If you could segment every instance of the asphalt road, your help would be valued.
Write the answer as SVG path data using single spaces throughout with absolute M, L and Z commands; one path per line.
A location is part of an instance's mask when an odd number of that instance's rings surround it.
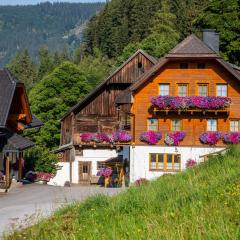
M 87 198 L 87 197 L 99 194 L 103 194 L 111 196 L 120 192 L 122 189 L 107 188 L 107 189 L 96 186 L 84 186 L 62 187 L 57 187 L 45 185 L 33 184 L 25 185 L 19 188 L 14 189 L 10 193 L 6 194 L 0 194 L 0 236 L 5 232 L 10 232 L 12 229 L 20 226 L 23 227 L 34 223 L 41 218 L 51 215 L 58 208 L 76 201 L 81 201 Z

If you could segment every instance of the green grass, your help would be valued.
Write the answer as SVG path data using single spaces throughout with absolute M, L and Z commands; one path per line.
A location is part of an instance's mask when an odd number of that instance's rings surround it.
M 177 240 L 182 239 L 186 240 L 191 239 L 215 239 L 219 240 L 240 239 L 240 146 L 232 148 L 225 156 L 220 156 L 214 157 L 194 169 L 181 173 L 173 175 L 166 175 L 144 186 L 138 187 L 131 187 L 125 192 L 115 197 L 111 198 L 100 196 L 89 199 L 83 203 L 70 206 L 60 210 L 53 216 L 49 219 L 42 221 L 38 224 L 26 229 L 14 232 L 11 236 L 4 238 L 10 240 L 34 239 L 38 240 L 93 239 L 99 240 L 104 239 L 129 239 L 133 240 L 146 239 L 172 239 Z

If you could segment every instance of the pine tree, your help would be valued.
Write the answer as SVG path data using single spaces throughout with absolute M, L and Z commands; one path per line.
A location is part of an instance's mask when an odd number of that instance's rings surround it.
M 50 56 L 49 52 L 47 48 L 43 48 L 39 49 L 39 61 L 38 76 L 38 80 L 40 80 L 47 74 L 51 72 L 54 68 L 54 62 L 51 55 Z
M 36 82 L 37 76 L 36 72 L 36 68 L 34 64 L 31 59 L 30 54 L 29 56 L 28 50 L 24 49 L 26 50 L 19 51 L 11 61 L 8 66 L 7 66 L 12 73 L 21 81 L 25 84 L 27 91 L 28 91 L 32 88 L 34 83 Z

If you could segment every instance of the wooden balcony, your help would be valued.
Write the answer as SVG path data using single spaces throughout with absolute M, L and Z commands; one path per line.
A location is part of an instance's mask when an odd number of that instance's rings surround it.
M 93 142 L 82 142 L 81 140 L 80 133 L 76 134 L 74 134 L 73 143 L 75 145 L 77 145 L 81 147 L 82 146 L 87 146 L 96 148 L 97 146 L 102 147 L 107 147 L 111 148 L 124 146 L 131 145 L 131 142 L 126 143 L 120 142 L 108 143 L 110 142 L 99 142 L 101 143 Z
M 161 113 L 163 113 L 167 115 L 170 113 L 178 113 L 176 114 L 181 115 L 183 113 L 190 113 L 188 114 L 194 115 L 196 113 L 203 113 L 201 114 L 206 115 L 208 113 L 212 113 L 216 115 L 220 114 L 221 113 L 225 113 L 223 114 L 229 115 L 230 111 L 230 108 L 218 109 L 213 109 L 215 110 L 209 109 L 159 109 L 155 107 L 154 108 L 153 110 L 154 114 Z

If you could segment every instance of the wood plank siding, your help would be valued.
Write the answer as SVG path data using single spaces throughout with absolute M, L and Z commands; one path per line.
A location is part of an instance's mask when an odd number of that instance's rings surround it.
M 147 131 L 147 122 L 148 118 L 158 118 L 158 131 L 163 132 L 163 137 L 159 144 L 164 146 L 164 136 L 171 131 L 171 125 L 172 119 L 180 119 L 182 131 L 186 132 L 187 135 L 180 145 L 183 146 L 205 146 L 200 143 L 199 138 L 200 134 L 207 131 L 207 119 L 212 118 L 217 119 L 217 130 L 223 132 L 229 132 L 230 125 L 229 121 L 232 119 L 240 120 L 240 113 L 239 109 L 240 103 L 240 82 L 230 73 L 214 59 L 202 60 L 186 60 L 185 58 L 184 63 L 188 63 L 188 69 L 180 69 L 180 65 L 181 61 L 173 60 L 170 61 L 153 76 L 148 79 L 133 95 L 134 99 L 134 103 L 132 107 L 132 113 L 136 116 L 131 120 L 135 127 L 135 132 L 132 128 L 132 133 L 135 138 L 135 144 L 140 145 L 145 145 L 139 139 L 140 133 Z M 169 95 L 177 96 L 178 84 L 188 84 L 188 96 L 198 96 L 198 84 L 208 84 L 208 96 L 216 96 L 216 84 L 227 84 L 227 95 L 233 100 L 229 110 L 229 114 L 226 112 L 219 112 L 217 115 L 213 112 L 210 113 L 206 112 L 205 115 L 201 112 L 192 114 L 188 112 L 180 114 L 176 112 L 169 112 L 167 116 L 165 112 L 154 113 L 151 108 L 150 100 L 152 96 L 159 96 L 159 84 L 169 84 Z M 205 63 L 205 69 L 198 69 L 198 63 Z M 219 145 L 223 145 L 222 141 Z
M 139 50 L 129 59 L 122 65 L 81 102 L 76 105 L 62 120 L 61 127 L 61 145 L 65 145 L 73 141 L 74 144 L 79 142 L 80 133 L 85 132 L 111 132 L 115 130 L 119 127 L 120 112 L 115 103 L 115 99 L 135 81 L 141 75 L 146 71 L 147 71 L 155 64 L 156 60 L 144 53 L 143 51 Z M 129 112 L 131 106 L 127 106 Z

